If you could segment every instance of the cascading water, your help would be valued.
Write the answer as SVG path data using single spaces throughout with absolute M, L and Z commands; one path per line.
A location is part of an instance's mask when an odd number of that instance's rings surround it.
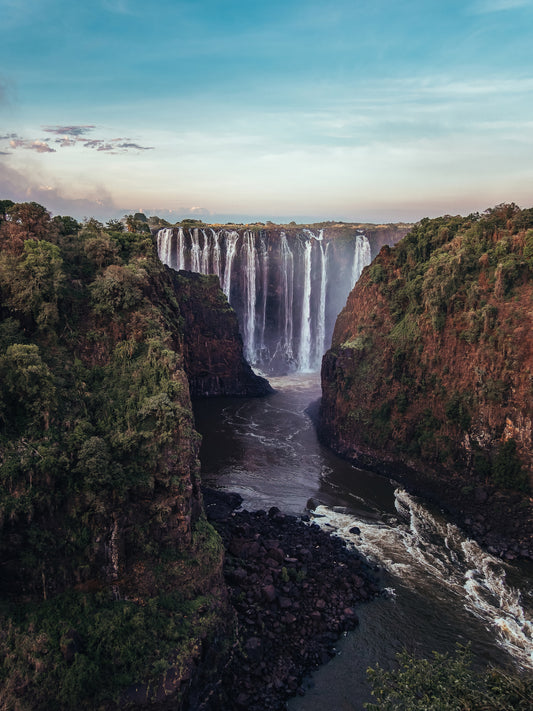
M 219 277 L 222 289 L 237 313 L 243 338 L 246 357 L 251 364 L 270 374 L 318 370 L 332 334 L 335 317 L 345 303 L 348 294 L 365 265 L 370 263 L 370 242 L 361 231 L 337 245 L 332 237 L 325 238 L 323 230 L 236 230 L 203 228 L 163 228 L 157 235 L 157 246 L 160 259 L 169 266 L 178 270 L 189 270 L 205 274 L 215 274 Z
M 320 260 L 321 266 L 320 289 L 319 307 L 316 340 L 315 357 L 317 361 L 316 365 L 319 365 L 321 357 L 325 351 L 326 308 L 327 278 L 327 258 L 329 243 L 324 250 L 322 241 L 320 244 Z
M 226 234 L 226 260 L 223 284 L 223 290 L 231 304 L 230 291 L 231 293 L 231 276 L 233 261 L 235 255 L 237 243 L 239 236 L 238 232 L 233 231 Z
M 268 286 L 268 251 L 265 239 L 262 235 L 260 238 L 261 254 L 261 267 L 262 277 L 261 286 L 262 290 L 261 305 L 261 326 L 260 349 L 261 354 L 263 354 L 265 350 L 265 339 L 266 317 L 267 296 Z
M 220 279 L 221 271 L 220 263 L 221 261 L 219 240 L 219 234 L 211 227 L 211 232 L 213 240 L 213 273 L 217 275 Z
M 255 347 L 256 307 L 256 300 L 257 296 L 256 287 L 256 253 L 254 241 L 254 236 L 250 231 L 246 231 L 243 236 L 243 241 L 245 277 L 245 305 L 244 334 L 245 356 L 248 360 L 253 362 L 256 351 Z
M 197 272 L 201 272 L 201 262 L 200 258 L 201 254 L 199 242 L 199 233 L 197 228 L 194 228 L 192 232 L 191 262 L 191 271 Z
M 365 266 L 369 265 L 371 262 L 371 251 L 368 239 L 364 234 L 361 233 L 356 236 L 356 244 L 354 254 L 354 259 L 352 273 L 352 285 L 355 285 L 359 278 Z
M 285 232 L 281 231 L 281 273 L 282 277 L 281 282 L 283 308 L 281 322 L 283 336 L 281 343 L 282 349 L 289 361 L 293 361 L 292 341 L 293 343 L 293 319 L 292 315 L 293 295 L 294 265 L 294 258 L 289 246 Z
M 304 244 L 303 250 L 304 254 L 303 265 L 303 290 L 300 333 L 300 339 L 298 357 L 298 363 L 300 372 L 309 372 L 311 369 L 311 264 L 312 242 L 310 237 Z
M 210 273 L 209 265 L 210 249 L 210 245 L 205 230 L 202 230 L 203 240 L 203 247 L 201 253 L 201 273 L 206 274 Z

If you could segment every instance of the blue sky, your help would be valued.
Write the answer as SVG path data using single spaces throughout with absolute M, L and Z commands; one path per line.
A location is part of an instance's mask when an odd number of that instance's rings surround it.
M 324 219 L 382 222 L 418 219 L 441 214 L 467 214 L 504 201 L 532 206 L 533 166 L 533 0 L 331 0 L 261 0 L 92 0 L 91 4 L 60 0 L 0 0 L 0 196 L 18 200 L 35 199 L 61 215 L 110 217 L 142 209 L 150 214 L 197 215 L 213 220 Z

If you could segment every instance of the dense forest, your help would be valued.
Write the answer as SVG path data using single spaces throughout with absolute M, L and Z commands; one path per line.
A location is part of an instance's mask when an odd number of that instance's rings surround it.
M 198 657 L 204 643 L 225 628 L 220 616 L 225 604 L 221 580 L 222 546 L 203 514 L 199 489 L 198 436 L 195 432 L 183 359 L 183 319 L 169 271 L 159 262 L 148 226 L 129 224 L 130 232 L 117 220 L 104 225 L 91 218 L 82 224 L 69 217 L 53 217 L 38 203 L 0 203 L 0 569 L 0 684 L 3 709 L 93 708 L 142 680 L 138 697 L 157 695 L 159 681 L 169 667 L 178 668 Z

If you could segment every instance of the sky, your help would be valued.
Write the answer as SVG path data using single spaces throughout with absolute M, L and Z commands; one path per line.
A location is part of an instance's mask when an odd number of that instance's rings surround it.
M 196 215 L 207 221 L 298 221 L 410 222 L 443 214 L 470 214 L 507 201 L 526 207 L 533 206 L 533 0 L 264 0 L 92 0 L 88 4 L 63 0 L 0 0 L 0 199 L 36 200 L 56 214 L 107 219 L 139 211 L 172 219 Z

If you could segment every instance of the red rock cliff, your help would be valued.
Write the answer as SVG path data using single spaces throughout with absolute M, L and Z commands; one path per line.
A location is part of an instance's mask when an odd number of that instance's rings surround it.
M 372 265 L 365 270 L 337 320 L 331 349 L 325 354 L 322 370 L 323 393 L 320 422 L 321 437 L 336 451 L 362 464 L 398 476 L 409 471 L 407 479 L 426 491 L 438 492 L 436 498 L 451 509 L 467 511 L 469 500 L 519 501 L 522 531 L 515 531 L 515 539 L 525 536 L 523 513 L 531 525 L 531 508 L 526 499 L 532 476 L 532 423 L 533 315 L 532 308 L 533 210 L 519 210 L 515 205 L 501 205 L 482 216 L 424 219 L 395 248 L 384 247 Z

